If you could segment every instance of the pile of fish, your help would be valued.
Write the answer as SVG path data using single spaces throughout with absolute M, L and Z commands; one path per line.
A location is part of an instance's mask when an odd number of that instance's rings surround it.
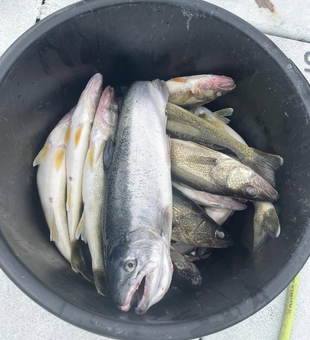
M 122 311 L 127 311 L 136 303 L 136 313 L 143 314 L 153 305 L 162 299 L 171 285 L 184 290 L 198 289 L 203 281 L 195 262 L 204 260 L 211 256 L 212 248 L 225 248 L 233 245 L 233 238 L 223 225 L 234 212 L 246 209 L 246 201 L 253 201 L 255 208 L 253 223 L 253 243 L 251 251 L 257 250 L 269 236 L 276 238 L 280 232 L 280 225 L 276 210 L 272 203 L 279 198 L 275 187 L 275 171 L 284 163 L 280 156 L 265 153 L 248 146 L 242 138 L 228 126 L 231 108 L 213 112 L 202 106 L 234 89 L 236 85 L 232 79 L 224 76 L 204 75 L 176 78 L 166 81 L 137 81 L 127 88 L 122 98 L 116 98 L 114 89 L 108 86 L 102 91 L 103 76 L 96 73 L 89 81 L 74 108 L 62 118 L 48 137 L 44 146 L 35 159 L 33 165 L 38 165 L 37 184 L 42 206 L 50 232 L 50 238 L 75 271 L 94 283 L 98 292 L 106 296 L 110 295 Z M 83 242 L 88 244 L 91 261 L 91 269 L 87 264 L 87 256 Z

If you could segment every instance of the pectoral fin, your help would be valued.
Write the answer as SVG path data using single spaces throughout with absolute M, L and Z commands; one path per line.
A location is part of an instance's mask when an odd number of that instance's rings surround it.
M 86 226 L 85 215 L 85 211 L 84 211 L 81 218 L 78 226 L 76 231 L 76 235 L 75 236 L 77 240 L 78 240 L 81 235 L 81 239 L 86 243 L 87 243 Z
M 75 132 L 74 139 L 75 143 L 75 147 L 77 147 L 79 143 L 80 139 L 82 133 L 83 125 L 82 125 L 78 127 Z
M 106 144 L 105 148 L 103 152 L 103 161 L 105 168 L 108 168 L 110 165 L 112 158 L 114 150 L 114 144 L 111 138 L 112 137 L 109 137 Z
M 168 246 L 169 244 L 170 246 L 170 238 L 172 227 L 172 206 L 173 205 L 169 204 L 162 210 L 161 219 L 162 236 L 163 236 Z
M 57 229 L 56 221 L 54 211 L 52 207 L 50 210 L 50 241 L 59 242 L 59 237 Z
M 34 160 L 33 164 L 33 168 L 34 167 L 42 163 L 45 159 L 47 155 L 50 148 L 50 144 L 49 143 L 45 143 L 44 147 L 41 150 Z
M 72 190 L 71 186 L 68 188 L 67 195 L 66 210 L 69 211 L 71 203 L 71 190 Z
M 61 167 L 63 163 L 65 156 L 65 148 L 61 147 L 62 148 L 58 148 L 55 154 L 54 159 L 54 165 L 57 171 L 60 170 Z

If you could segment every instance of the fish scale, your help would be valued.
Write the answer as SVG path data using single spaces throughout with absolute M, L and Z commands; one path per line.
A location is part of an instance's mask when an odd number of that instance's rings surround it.
M 139 300 L 136 312 L 142 314 L 146 312 L 149 307 L 160 300 L 168 290 L 172 274 L 172 266 L 169 252 L 171 236 L 172 209 L 171 173 L 168 140 L 166 136 L 166 127 L 167 117 L 165 113 L 165 109 L 168 98 L 168 92 L 165 82 L 157 80 L 152 82 L 137 82 L 132 85 L 123 101 L 118 128 L 115 147 L 111 163 L 108 169 L 108 177 L 106 205 L 106 227 L 107 265 L 109 285 L 113 299 L 123 311 L 129 310 L 135 299 Z M 144 294 L 141 299 L 136 296 L 135 291 L 145 276 Z

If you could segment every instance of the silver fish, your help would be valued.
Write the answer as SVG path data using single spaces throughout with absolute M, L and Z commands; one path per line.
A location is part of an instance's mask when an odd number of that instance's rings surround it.
M 106 204 L 107 271 L 110 290 L 113 299 L 121 310 L 126 311 L 137 301 L 136 313 L 143 314 L 153 305 L 162 299 L 170 285 L 173 269 L 170 256 L 170 248 L 172 221 L 172 191 L 171 182 L 170 149 L 169 140 L 166 136 L 166 126 L 167 118 L 165 111 L 168 98 L 168 90 L 165 82 L 158 80 L 151 82 L 135 82 L 128 91 L 123 101 L 118 128 L 115 147 L 111 163 L 108 169 L 108 180 Z
M 66 167 L 67 165 L 67 211 L 69 231 L 69 235 L 72 249 L 71 262 L 72 267 L 77 273 L 81 271 L 82 254 L 77 250 L 76 231 L 80 220 L 82 207 L 82 187 L 83 169 L 89 143 L 91 129 L 94 117 L 98 104 L 100 98 L 103 78 L 101 74 L 97 73 L 89 81 L 86 87 L 81 95 L 78 103 L 73 115 L 65 137 L 67 148 Z
M 92 260 L 92 269 L 94 277 L 94 282 L 98 292 L 103 295 L 107 295 L 107 283 L 103 243 L 103 231 L 104 218 L 103 214 L 104 198 L 104 189 L 105 173 L 103 165 L 103 152 L 110 138 L 114 142 L 117 124 L 118 114 L 118 107 L 115 101 L 114 91 L 109 85 L 104 91 L 99 102 L 94 121 L 91 133 L 90 142 L 84 166 L 83 179 L 83 195 L 84 211 L 77 229 L 76 240 L 82 235 L 82 239 L 88 243 L 89 248 Z
M 37 173 L 37 184 L 42 207 L 45 215 L 46 221 L 50 230 L 50 240 L 54 241 L 61 254 L 65 257 L 67 261 L 71 262 L 71 248 L 69 238 L 67 219 L 65 206 L 66 188 L 66 169 L 65 160 L 66 156 L 65 135 L 75 108 L 73 108 L 55 127 L 48 137 L 44 146 L 33 162 L 33 166 L 39 165 Z
M 197 204 L 200 205 L 211 208 L 222 209 L 238 210 L 242 210 L 246 209 L 246 205 L 241 201 L 239 201 L 231 197 L 216 195 L 211 194 L 207 192 L 203 191 L 196 190 L 182 183 L 173 181 L 172 183 L 173 187 L 177 188 L 184 195 L 190 199 Z

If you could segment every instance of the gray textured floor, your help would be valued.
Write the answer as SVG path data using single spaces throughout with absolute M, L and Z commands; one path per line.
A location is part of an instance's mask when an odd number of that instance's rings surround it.
M 92 340 L 104 338 L 79 329 L 64 322 L 41 308 L 18 289 L 0 270 L 0 340 L 47 340 L 52 339 L 62 340 L 75 339 Z M 274 9 L 272 13 L 267 9 L 258 7 L 254 0 L 210 0 L 211 3 L 224 7 L 254 24 L 265 33 L 274 34 L 279 36 L 310 41 L 310 6 L 306 0 L 298 0 L 293 2 L 289 0 L 273 0 Z M 46 0 L 42 6 L 42 1 L 32 0 L 0 0 L 0 55 L 26 30 L 34 24 L 38 18 L 42 19 L 57 10 L 74 2 L 73 0 Z M 286 295 L 285 291 L 262 310 L 246 320 L 228 329 L 204 338 L 208 340 L 276 340 L 279 334 Z M 291 340 L 310 340 L 310 326 L 309 322 L 310 316 L 310 262 L 308 261 L 301 273 L 299 290 L 296 311 Z M 310 73 L 304 72 L 305 68 L 310 67 L 306 63 L 304 57 L 305 53 L 310 51 L 310 45 L 302 42 L 276 37 L 270 37 L 304 73 L 310 82 Z

